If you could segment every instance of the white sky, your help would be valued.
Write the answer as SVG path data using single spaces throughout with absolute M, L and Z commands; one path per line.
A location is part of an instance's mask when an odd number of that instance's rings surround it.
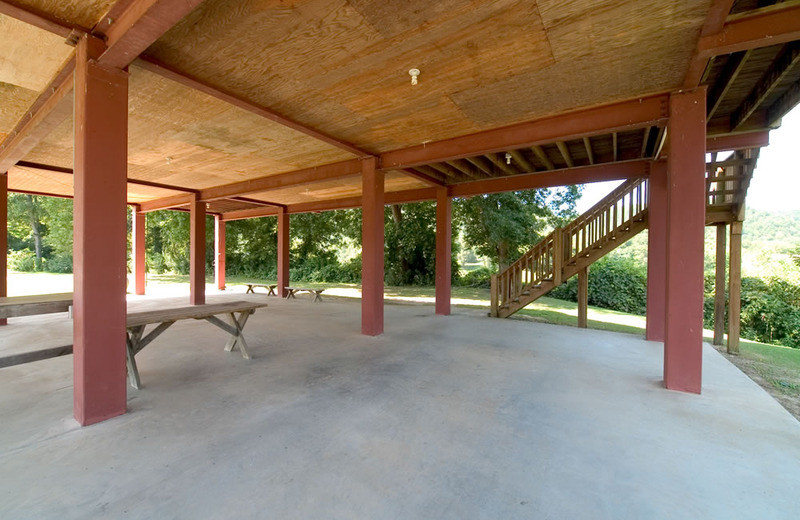
M 800 210 L 800 147 L 800 105 L 783 118 L 782 126 L 778 129 L 770 132 L 770 145 L 762 149 L 747 197 L 747 206 L 754 209 L 776 211 Z M 583 194 L 577 205 L 577 212 L 581 213 L 588 209 L 622 182 L 620 181 L 585 184 Z

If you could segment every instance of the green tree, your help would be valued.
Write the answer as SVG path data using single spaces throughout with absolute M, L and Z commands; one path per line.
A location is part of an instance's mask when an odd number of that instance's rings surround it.
M 472 248 L 480 255 L 488 257 L 503 270 L 526 250 L 539 241 L 548 229 L 564 224 L 575 215 L 575 204 L 580 195 L 580 189 L 577 185 L 565 187 L 483 195 L 456 201 L 455 208 L 456 219 L 463 232 L 465 246 Z

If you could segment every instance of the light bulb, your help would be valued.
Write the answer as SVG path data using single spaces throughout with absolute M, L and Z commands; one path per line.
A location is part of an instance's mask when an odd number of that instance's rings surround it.
M 506 163 L 508 165 L 512 164 L 511 163 L 512 158 L 511 154 L 507 152 L 505 155 Z
M 411 77 L 411 85 L 413 86 L 418 84 L 418 77 L 420 74 L 420 70 L 415 68 L 413 68 L 409 70 L 409 74 Z

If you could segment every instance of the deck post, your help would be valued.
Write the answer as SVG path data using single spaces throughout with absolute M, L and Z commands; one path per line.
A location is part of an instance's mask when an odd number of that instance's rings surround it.
M 727 228 L 726 224 L 718 224 L 716 228 L 717 235 L 716 248 L 715 283 L 714 314 L 714 328 L 713 345 L 722 345 L 724 340 L 725 324 L 726 292 L 725 284 L 726 278 L 726 242 Z
M 205 304 L 205 275 L 206 237 L 206 203 L 197 199 L 197 195 L 194 195 L 190 207 L 190 305 L 201 305 Z
M 8 231 L 7 213 L 8 195 L 7 189 L 8 183 L 8 176 L 7 172 L 3 172 L 0 176 L 0 297 L 7 297 L 7 253 Z M 0 321 L 0 326 L 7 325 L 7 319 L 3 317 Z
M 226 290 L 226 281 L 225 277 L 226 273 L 226 224 L 220 215 L 215 215 L 215 239 L 214 243 L 215 249 L 215 260 L 214 264 L 215 272 L 215 284 L 219 290 Z
M 665 333 L 666 251 L 667 217 L 667 164 L 663 162 L 656 162 L 652 164 L 649 180 L 648 225 L 647 293 L 646 312 L 646 340 L 663 342 Z
M 578 305 L 578 327 L 583 328 L 587 328 L 588 324 L 588 279 L 589 269 L 588 266 L 578 271 L 578 289 L 577 293 Z
M 383 170 L 376 170 L 376 161 L 374 157 L 362 159 L 362 318 L 362 334 L 374 336 L 382 334 L 384 329 L 383 289 L 384 277 L 384 176 Z
M 706 108 L 706 87 L 673 93 L 670 97 L 669 121 L 668 128 L 670 139 L 668 154 L 667 185 L 666 311 L 664 362 L 664 381 L 667 389 L 695 393 L 701 393 L 704 272 L 705 182 Z
M 452 200 L 448 195 L 446 187 L 437 189 L 436 210 L 436 238 L 435 293 L 436 299 L 434 312 L 438 315 L 450 315 L 451 311 L 452 228 Z
M 739 354 L 739 349 L 741 310 L 741 275 L 742 221 L 736 221 L 731 223 L 730 230 L 729 282 L 728 323 L 728 333 L 727 352 L 730 354 Z
M 289 263 L 290 257 L 290 219 L 285 207 L 281 207 L 278 214 L 277 237 L 278 242 L 277 253 L 277 295 L 282 298 L 286 297 L 287 293 L 286 287 L 290 285 L 290 267 Z
M 137 206 L 132 206 L 132 267 L 134 282 L 134 293 L 137 295 L 144 295 L 146 282 L 146 251 L 145 247 L 146 231 L 146 214 L 141 212 Z
M 73 331 L 74 355 L 74 416 L 81 425 L 89 425 L 125 413 L 127 393 L 126 384 L 126 234 L 128 73 L 122 70 L 101 65 L 96 60 L 104 48 L 104 44 L 91 36 L 83 35 L 77 46 L 74 79 L 74 297 Z
M 490 317 L 499 317 L 499 291 L 498 276 L 496 273 L 492 273 L 490 279 Z

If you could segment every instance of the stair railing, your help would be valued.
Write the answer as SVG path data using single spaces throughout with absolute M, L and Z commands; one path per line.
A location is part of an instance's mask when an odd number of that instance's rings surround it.
M 558 228 L 541 240 L 521 257 L 502 272 L 497 275 L 492 275 L 491 304 L 491 311 L 493 316 L 497 316 L 499 309 L 508 305 L 526 291 L 530 291 L 544 282 L 557 280 L 556 284 L 560 284 L 561 266 L 562 256 L 554 253 L 562 249 L 560 228 Z
M 564 263 L 574 263 L 578 258 L 589 256 L 592 250 L 604 247 L 608 243 L 616 239 L 617 231 L 629 229 L 634 222 L 642 219 L 648 207 L 649 196 L 647 179 L 633 179 L 622 184 L 589 210 L 563 228 Z

